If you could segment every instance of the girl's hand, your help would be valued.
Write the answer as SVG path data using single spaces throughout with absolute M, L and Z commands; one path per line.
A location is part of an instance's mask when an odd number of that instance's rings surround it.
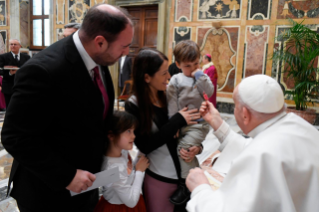
M 179 112 L 184 118 L 187 123 L 187 125 L 196 124 L 198 123 L 195 120 L 199 119 L 201 117 L 199 111 L 198 113 L 198 109 L 194 109 L 187 111 L 188 110 L 187 107 L 186 107 L 179 111 Z
M 139 171 L 144 172 L 149 166 L 150 165 L 149 162 L 148 158 L 144 156 L 141 156 L 141 157 L 137 163 L 136 166 L 136 171 Z
M 180 153 L 180 157 L 186 162 L 191 162 L 200 151 L 201 149 L 201 147 L 197 146 L 193 146 L 189 148 L 187 149 L 189 150 L 186 150 L 182 148 L 179 153 Z

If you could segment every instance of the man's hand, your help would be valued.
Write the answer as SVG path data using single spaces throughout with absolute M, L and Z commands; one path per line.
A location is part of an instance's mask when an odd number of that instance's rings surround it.
M 186 179 L 186 184 L 188 188 L 191 192 L 198 186 L 202 184 L 209 184 L 207 177 L 205 175 L 203 170 L 199 168 L 195 168 L 190 170 L 188 175 Z
M 15 74 L 17 70 L 10 70 L 9 72 L 11 76 Z M 4 66 L 4 68 L 19 68 L 17 66 L 13 66 L 7 65 L 9 66 Z
M 17 73 L 15 72 L 18 70 L 10 70 L 10 74 L 11 76 Z
M 214 106 L 213 104 L 208 101 L 204 101 L 201 106 L 199 111 L 201 115 L 207 123 L 209 123 L 215 131 L 220 127 L 223 122 L 223 121 L 218 111 Z
M 78 169 L 75 176 L 71 182 L 66 188 L 67 189 L 76 193 L 81 193 L 79 192 L 87 190 L 88 187 L 92 186 L 93 182 L 95 181 L 96 177 L 95 175 L 89 172 Z

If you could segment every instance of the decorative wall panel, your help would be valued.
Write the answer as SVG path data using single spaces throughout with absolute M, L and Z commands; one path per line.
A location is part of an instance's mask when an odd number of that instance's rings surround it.
M 6 1 L 4 0 L 0 0 L 0 26 L 6 26 L 7 24 L 7 12 Z
M 29 33 L 29 15 L 30 7 L 29 2 L 25 1 L 20 1 L 19 5 L 20 7 L 20 41 L 23 48 L 29 48 L 30 44 Z
M 230 19 L 228 20 L 235 19 L 240 19 L 241 15 L 241 0 L 199 0 L 198 3 L 199 3 L 198 8 L 198 20 L 222 19 Z
M 56 29 L 57 36 L 57 40 L 61 40 L 63 37 L 64 28 L 58 28 L 60 29 Z
M 277 17 L 279 19 L 294 18 L 292 19 L 297 18 L 301 19 L 302 18 L 306 19 L 311 18 L 318 18 L 319 16 L 319 1 L 315 0 L 279 0 L 278 4 Z
M 202 54 L 211 54 L 212 58 L 212 61 L 214 64 L 218 73 L 218 82 L 217 80 L 218 87 L 218 91 L 232 92 L 234 88 L 235 71 L 237 58 L 237 44 L 233 45 L 233 43 L 238 43 L 238 37 L 239 27 L 230 27 L 228 28 L 223 28 L 217 29 L 213 28 L 209 29 L 204 29 L 203 31 L 207 30 L 203 38 L 198 38 L 198 40 L 201 40 L 201 50 Z M 198 31 L 202 31 L 199 28 Z
M 7 44 L 6 46 L 7 42 L 7 31 L 5 30 L 0 30 L 0 54 L 6 53 L 7 51 Z
M 193 4 L 193 0 L 175 0 L 175 6 L 176 4 L 175 11 L 175 22 L 181 22 L 192 21 L 192 16 Z
M 72 22 L 80 23 L 82 22 L 87 12 L 91 5 L 90 0 L 68 0 L 69 5 L 68 10 L 69 20 L 68 18 L 69 23 L 74 23 Z
M 269 32 L 269 26 L 247 26 L 246 29 L 246 37 L 245 41 L 246 45 L 245 52 L 245 57 L 243 75 L 244 78 L 257 74 L 265 74 L 267 55 Z
M 94 4 L 96 5 L 97 4 L 108 3 L 108 1 L 106 0 L 94 0 Z
M 56 0 L 56 24 L 65 24 L 65 0 Z
M 271 0 L 249 0 L 248 6 L 249 8 L 249 13 L 247 17 L 247 19 L 252 20 L 264 20 L 269 19 L 270 15 L 271 5 Z

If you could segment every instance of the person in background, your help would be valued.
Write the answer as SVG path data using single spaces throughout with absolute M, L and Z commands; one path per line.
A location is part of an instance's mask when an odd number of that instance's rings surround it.
M 169 67 L 169 72 L 171 77 L 173 77 L 173 75 L 180 73 L 182 73 L 182 70 L 181 69 L 177 67 L 176 62 L 173 62 Z
M 135 144 L 141 152 L 147 156 L 150 162 L 150 166 L 146 171 L 143 188 L 143 193 L 145 200 L 147 212 L 173 212 L 175 207 L 169 200 L 170 197 L 177 188 L 180 176 L 180 166 L 177 151 L 177 135 L 180 128 L 189 124 L 195 124 L 196 122 L 191 120 L 192 117 L 195 120 L 200 117 L 197 109 L 187 111 L 187 108 L 183 108 L 169 119 L 168 117 L 167 102 L 165 93 L 167 85 L 167 81 L 170 77 L 168 70 L 168 58 L 162 53 L 153 49 L 143 49 L 138 54 L 134 61 L 132 73 L 133 83 L 132 96 L 125 102 L 125 110 L 135 116 L 138 120 L 139 124 L 135 131 Z M 186 152 L 183 157 L 192 160 L 201 149 L 196 146 L 192 152 Z M 181 210 L 185 210 L 184 206 Z
M 103 159 L 102 170 L 109 170 L 118 167 L 120 171 L 120 178 L 117 182 L 106 185 L 104 185 L 102 189 L 103 194 L 100 199 L 99 202 L 95 208 L 94 212 L 146 212 L 144 200 L 141 192 L 144 176 L 144 172 L 149 165 L 149 161 L 145 156 L 141 156 L 134 167 L 131 157 L 128 150 L 132 150 L 135 137 L 134 132 L 137 125 L 137 119 L 132 115 L 123 111 L 115 111 L 113 115 L 111 128 L 110 128 L 108 133 L 109 145 Z
M 106 145 L 108 128 L 112 125 L 111 118 L 113 114 L 114 98 L 114 88 L 108 66 L 115 64 L 122 55 L 128 54 L 134 33 L 133 24 L 126 10 L 106 4 L 98 4 L 89 9 L 84 19 L 80 30 L 48 47 L 37 54 L 18 71 L 15 79 L 14 92 L 8 109 L 7 109 L 1 136 L 3 146 L 12 155 L 14 159 L 8 185 L 10 187 L 12 180 L 14 185 L 10 194 L 17 202 L 20 212 L 31 211 L 79 211 L 92 212 L 98 201 L 98 189 L 93 189 L 79 195 L 71 196 L 70 191 L 77 193 L 85 191 L 92 185 L 96 178 L 94 174 L 100 172 Z M 63 108 L 58 106 L 63 101 Z
M 3 93 L 5 98 L 6 107 L 7 109 L 10 102 L 13 93 L 13 89 L 15 76 L 17 69 L 23 65 L 30 59 L 30 55 L 20 53 L 20 48 L 22 47 L 20 41 L 17 39 L 11 39 L 9 40 L 10 52 L 0 55 L 0 68 L 15 68 L 11 70 L 8 69 L 0 71 L 0 75 L 4 76 L 3 77 L 2 84 L 2 88 L 1 92 Z
M 64 26 L 63 37 L 64 38 L 71 35 L 72 34 L 80 29 L 81 25 L 82 24 L 76 23 L 70 23 L 68 24 L 67 24 Z
M 124 82 L 131 79 L 132 62 L 132 58 L 127 56 L 128 55 L 123 55 L 119 60 L 119 69 L 120 67 L 119 76 L 119 86 L 121 91 L 121 93 L 124 87 Z
M 210 77 L 211 81 L 213 84 L 215 89 L 214 90 L 213 94 L 209 99 L 210 102 L 213 103 L 214 107 L 218 106 L 217 105 L 217 99 L 216 101 L 217 95 L 217 84 L 218 76 L 217 71 L 212 61 L 211 60 L 211 55 L 209 54 L 207 54 L 203 56 L 203 62 L 204 66 L 202 67 L 202 71 Z
M 235 106 L 234 115 L 239 126 L 245 134 L 251 137 L 247 139 L 231 130 L 227 123 L 223 121 L 219 113 L 210 102 L 203 102 L 200 111 L 203 117 L 214 129 L 214 134 L 221 143 L 220 150 L 222 151 L 226 148 L 232 148 L 232 165 L 219 190 L 213 192 L 203 171 L 197 168 L 190 171 L 186 183 L 192 194 L 187 206 L 188 212 L 202 212 L 207 211 L 222 212 L 226 211 L 247 212 L 267 212 L 271 211 L 282 212 L 308 212 L 319 211 L 319 141 L 318 143 L 319 133 L 317 129 L 306 121 L 293 113 L 285 113 L 284 95 L 278 82 L 270 77 L 263 75 L 255 75 L 245 78 L 235 89 L 233 95 Z

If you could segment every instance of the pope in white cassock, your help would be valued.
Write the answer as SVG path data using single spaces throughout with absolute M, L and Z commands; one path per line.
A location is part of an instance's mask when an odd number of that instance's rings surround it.
M 310 212 L 319 211 L 319 131 L 307 122 L 293 113 L 286 114 L 283 93 L 278 83 L 270 77 L 263 75 L 256 75 L 244 79 L 234 90 L 233 97 L 235 104 L 234 115 L 239 126 L 244 133 L 252 137 L 251 143 L 240 135 L 230 130 L 229 126 L 222 120 L 217 110 L 208 102 L 203 102 L 200 111 L 203 117 L 214 129 L 214 133 L 221 142 L 221 151 L 225 148 L 233 148 L 234 152 L 239 154 L 233 159 L 231 167 L 219 190 L 213 192 L 202 170 L 198 168 L 191 170 L 187 178 L 186 183 L 191 193 L 191 199 L 187 205 L 187 210 L 191 212 Z

